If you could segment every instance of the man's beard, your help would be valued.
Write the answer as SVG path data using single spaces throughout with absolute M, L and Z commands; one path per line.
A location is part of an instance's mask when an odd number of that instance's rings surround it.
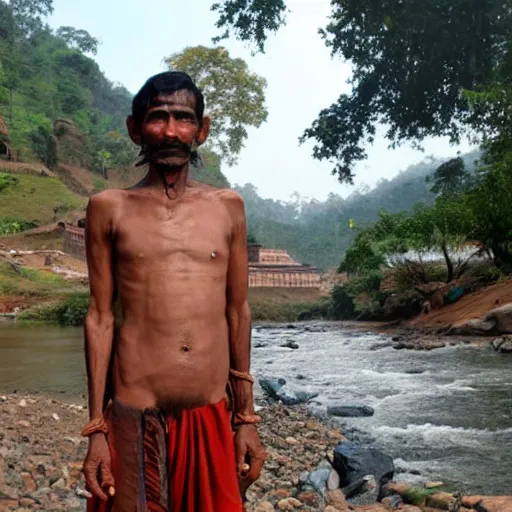
M 177 140 L 173 140 L 155 144 L 143 144 L 139 156 L 143 157 L 135 166 L 141 166 L 147 164 L 154 167 L 163 172 L 170 172 L 177 171 L 189 162 L 196 166 L 199 162 L 199 156 L 197 151 L 196 144 L 188 144 Z

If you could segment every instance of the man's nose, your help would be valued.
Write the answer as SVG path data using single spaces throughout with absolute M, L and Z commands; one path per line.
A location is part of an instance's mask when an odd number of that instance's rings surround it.
M 165 134 L 166 138 L 172 139 L 177 137 L 177 124 L 176 119 L 172 116 L 170 116 L 166 125 L 165 130 Z

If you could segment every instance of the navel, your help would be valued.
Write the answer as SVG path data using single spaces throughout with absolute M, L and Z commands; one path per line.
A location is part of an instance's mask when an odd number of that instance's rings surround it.
M 187 345 L 182 345 L 181 350 L 183 352 L 188 352 L 192 349 Z

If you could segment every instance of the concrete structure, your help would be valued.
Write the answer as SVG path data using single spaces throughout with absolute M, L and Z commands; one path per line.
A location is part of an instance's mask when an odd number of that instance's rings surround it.
M 285 250 L 268 249 L 256 244 L 248 244 L 249 272 L 249 287 L 308 288 L 320 288 L 322 284 L 322 273 L 314 267 L 303 265 L 293 260 Z M 84 220 L 80 219 L 77 226 L 64 224 L 64 252 L 85 261 L 86 257 L 84 229 Z

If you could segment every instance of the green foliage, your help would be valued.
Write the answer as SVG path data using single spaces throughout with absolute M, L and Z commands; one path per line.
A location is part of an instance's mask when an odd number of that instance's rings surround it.
M 427 157 L 423 162 L 409 167 L 390 180 L 381 180 L 374 189 L 366 192 L 356 191 L 345 199 L 335 194 L 330 194 L 326 201 L 310 200 L 295 194 L 287 201 L 277 201 L 260 197 L 256 188 L 250 184 L 234 187 L 244 198 L 247 213 L 249 230 L 263 246 L 284 248 L 300 262 L 308 262 L 322 269 L 330 269 L 339 265 L 340 258 L 361 230 L 379 220 L 379 211 L 384 210 L 390 213 L 412 212 L 416 203 L 433 204 L 437 197 L 426 187 L 425 178 L 444 162 Z M 469 173 L 473 173 L 474 162 L 481 156 L 478 152 L 473 152 L 461 156 Z M 350 229 L 350 219 L 354 219 L 356 229 Z M 381 226 L 384 231 L 388 229 L 384 221 Z
M 77 128 L 83 141 L 83 162 L 93 162 L 94 171 L 105 173 L 103 161 L 98 162 L 96 156 L 105 150 L 113 155 L 108 165 L 124 165 L 128 160 L 131 164 L 135 155 L 133 145 L 127 136 L 124 120 L 129 111 L 132 95 L 124 88 L 111 83 L 103 74 L 96 62 L 84 54 L 95 54 L 99 42 L 85 31 L 71 27 L 62 27 L 54 34 L 44 22 L 47 15 L 53 11 L 52 0 L 19 0 L 8 2 L 0 0 L 0 114 L 8 126 L 11 145 L 15 158 L 22 161 L 40 161 L 51 167 L 57 164 L 57 144 L 53 130 L 55 121 L 62 118 L 71 120 Z
M 358 0 L 333 0 L 330 21 L 320 33 L 334 57 L 341 57 L 352 65 L 351 93 L 341 95 L 334 104 L 320 112 L 319 117 L 301 138 L 302 142 L 312 138 L 316 143 L 313 152 L 314 158 L 331 160 L 340 181 L 352 182 L 354 165 L 367 157 L 365 146 L 374 142 L 377 124 L 387 125 L 388 129 L 386 136 L 393 147 L 406 140 L 419 145 L 427 136 L 446 136 L 455 142 L 476 127 L 479 140 L 493 138 L 506 130 L 510 133 L 512 37 L 512 10 L 509 3 L 498 0 L 457 0 L 453 1 L 437 0 L 389 0 L 382 2 L 362 2 Z M 276 31 L 281 25 L 285 6 L 282 0 L 265 0 L 253 3 L 224 0 L 215 4 L 214 8 L 219 14 L 217 25 L 228 30 L 233 29 L 240 40 L 254 42 L 261 51 L 268 33 Z
M 60 180 L 56 178 L 24 174 L 16 174 L 15 177 L 19 184 L 15 186 L 9 186 L 0 192 L 0 218 L 13 218 L 19 221 L 32 222 L 38 221 L 41 225 L 56 221 L 61 213 L 85 207 L 87 199 L 79 196 L 70 191 Z
M 63 326 L 83 326 L 89 305 L 89 294 L 85 293 L 74 293 L 61 302 L 50 306 L 44 306 L 37 308 L 28 310 L 22 313 L 19 318 L 22 323 L 36 323 L 55 324 Z
M 328 316 L 334 319 L 341 320 L 353 318 L 355 314 L 355 305 L 353 296 L 345 286 L 339 285 L 335 285 L 331 291 L 330 300 L 330 307 L 328 311 Z
M 236 37 L 243 41 L 252 41 L 256 43 L 259 51 L 263 51 L 266 38 L 268 32 L 274 32 L 282 26 L 285 22 L 285 16 L 286 6 L 284 0 L 267 0 L 254 2 L 250 0 L 223 0 L 213 4 L 211 10 L 218 12 L 219 16 L 216 26 L 225 31 L 219 36 L 215 37 L 213 41 L 216 43 L 230 36 L 230 29 L 234 30 Z
M 40 298 L 54 297 L 63 294 L 69 293 L 73 286 L 63 278 L 50 272 L 26 268 L 19 266 L 14 266 L 5 261 L 0 261 L 0 294 Z
M 4 173 L 0 172 L 0 192 L 1 192 L 8 187 L 10 187 L 18 185 L 19 181 L 16 176 L 12 175 L 13 174 Z
M 166 61 L 170 69 L 184 71 L 190 75 L 204 94 L 207 113 L 211 116 L 212 120 L 210 131 L 208 147 L 216 153 L 230 165 L 236 163 L 238 155 L 243 148 L 248 135 L 247 127 L 259 127 L 267 118 L 268 112 L 265 106 L 265 90 L 267 83 L 264 78 L 250 72 L 245 60 L 231 58 L 228 51 L 223 47 L 209 48 L 201 46 L 187 48 L 168 57 Z
M 0 236 L 4 236 L 14 234 L 19 232 L 37 227 L 37 223 L 35 222 L 26 221 L 22 219 L 6 218 L 0 218 Z
M 465 166 L 464 160 L 460 156 L 458 157 L 447 161 L 437 168 L 433 175 L 427 176 L 426 181 L 428 183 L 432 183 L 431 191 L 438 195 L 442 194 L 446 196 L 453 196 L 462 193 L 469 188 L 471 177 Z
M 206 148 L 202 148 L 201 155 L 202 165 L 195 167 L 194 165 L 190 170 L 190 175 L 192 178 L 217 188 L 229 188 L 230 184 L 224 175 L 221 170 L 221 158 L 212 151 Z

